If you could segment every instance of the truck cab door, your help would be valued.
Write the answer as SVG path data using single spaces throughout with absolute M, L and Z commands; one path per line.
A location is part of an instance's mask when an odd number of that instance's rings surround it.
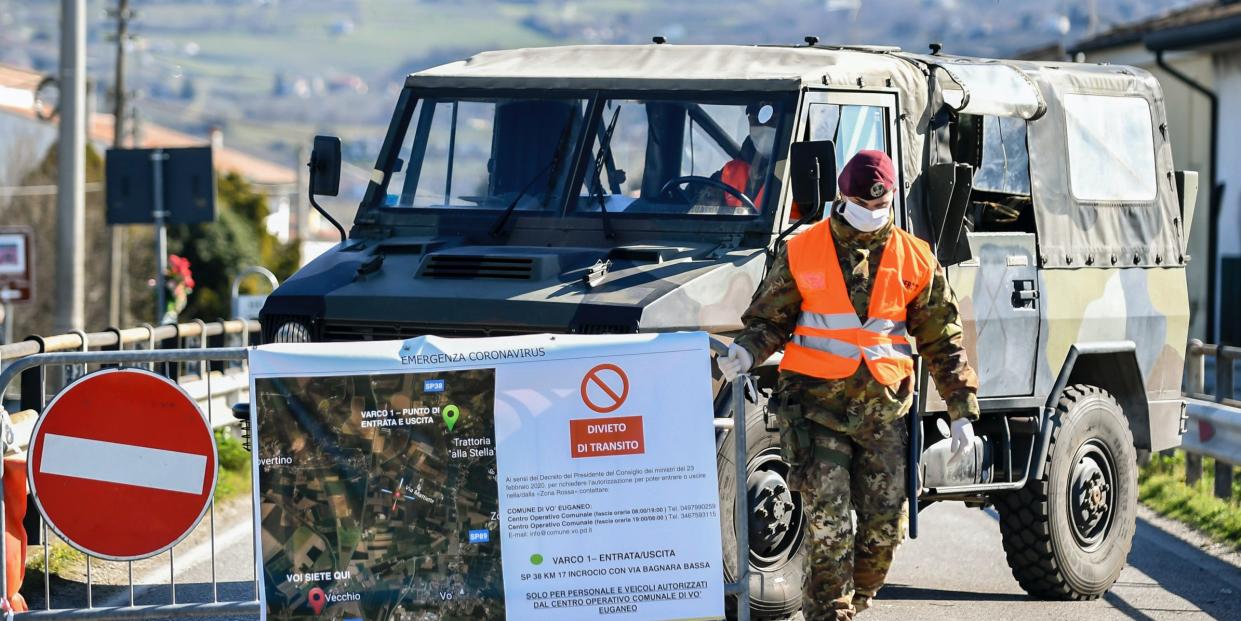
M 968 259 L 947 267 L 948 280 L 958 298 L 968 352 L 980 380 L 979 397 L 1019 397 L 1033 394 L 1040 321 L 1040 300 L 1037 246 L 1030 187 L 1025 120 L 1012 117 L 962 115 L 962 123 L 969 122 L 978 131 L 976 152 L 981 152 L 969 189 L 966 209 L 971 223 L 962 234 L 968 244 Z
M 979 397 L 1002 397 L 1032 395 L 1039 326 L 1039 297 L 1035 235 L 1031 233 L 985 232 L 966 232 L 972 259 L 946 268 L 949 282 L 957 296 L 970 360 L 979 376 Z

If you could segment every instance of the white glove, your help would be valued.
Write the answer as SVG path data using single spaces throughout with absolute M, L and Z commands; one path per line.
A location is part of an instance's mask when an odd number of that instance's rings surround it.
M 951 463 L 963 455 L 968 448 L 972 447 L 975 435 L 972 425 L 969 419 L 961 418 L 951 422 L 951 439 L 950 448 L 952 455 L 948 462 Z
M 722 374 L 727 381 L 731 382 L 741 373 L 748 371 L 753 365 L 753 356 L 743 347 L 734 343 L 729 346 L 727 356 L 723 357 L 717 357 L 717 364 Z

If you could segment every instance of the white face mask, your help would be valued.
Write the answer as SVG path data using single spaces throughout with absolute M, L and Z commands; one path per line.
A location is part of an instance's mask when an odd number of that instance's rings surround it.
M 842 213 L 846 221 L 857 230 L 865 232 L 873 232 L 883 227 L 888 221 L 890 217 L 890 207 L 873 211 L 851 201 L 846 201 Z
M 775 127 L 761 126 L 752 126 L 749 131 L 750 136 L 756 150 L 762 157 L 767 158 L 771 156 L 776 132 Z

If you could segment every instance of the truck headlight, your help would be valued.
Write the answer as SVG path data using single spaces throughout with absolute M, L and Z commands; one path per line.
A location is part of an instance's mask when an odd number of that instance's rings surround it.
M 274 336 L 273 342 L 278 343 L 303 343 L 310 342 L 311 338 L 309 330 L 303 323 L 295 321 L 290 321 L 281 325 Z

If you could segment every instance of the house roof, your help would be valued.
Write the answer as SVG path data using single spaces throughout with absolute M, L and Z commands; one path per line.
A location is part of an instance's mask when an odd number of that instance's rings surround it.
M 245 153 L 228 147 L 214 149 L 213 164 L 218 171 L 235 173 L 254 183 L 262 185 L 285 185 L 297 183 L 297 175 L 293 169 Z M 145 148 L 202 146 L 209 143 L 209 139 L 184 133 L 151 123 L 143 123 L 140 144 L 133 146 Z M 94 113 L 91 118 L 90 140 L 110 145 L 114 143 L 115 117 L 111 114 Z
M 1127 45 L 1145 43 L 1154 49 L 1165 49 L 1191 47 L 1212 42 L 1202 40 L 1200 28 L 1209 25 L 1214 30 L 1223 30 L 1222 34 L 1227 37 L 1230 31 L 1233 39 L 1241 39 L 1241 30 L 1232 29 L 1234 23 L 1241 26 L 1241 2 L 1223 2 L 1214 0 L 1171 11 L 1148 19 L 1120 25 L 1099 34 L 1079 41 L 1068 49 L 1070 53 L 1098 51 Z
M 34 94 L 38 85 L 43 80 L 43 74 L 15 67 L 0 64 L 0 108 L 7 108 L 12 107 L 30 109 L 34 106 Z
M 228 147 L 223 147 L 213 151 L 213 164 L 218 171 L 235 173 L 254 183 L 262 185 L 291 185 L 297 182 L 296 170 Z M 46 122 L 37 117 L 33 108 L 35 90 L 45 76 L 40 73 L 17 67 L 0 64 L 0 111 L 27 118 L 36 122 Z M 141 144 L 135 146 L 148 148 L 161 147 L 200 146 L 209 143 L 209 138 L 190 135 L 151 123 L 144 123 L 142 127 Z M 114 132 L 115 120 L 112 114 L 97 112 L 90 114 L 90 125 L 87 129 L 89 138 L 93 142 L 110 145 L 114 143 Z

